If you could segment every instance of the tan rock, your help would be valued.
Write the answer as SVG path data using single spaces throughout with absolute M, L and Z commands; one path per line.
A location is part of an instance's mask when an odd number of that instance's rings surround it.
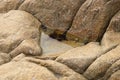
M 73 70 L 62 64 L 51 60 L 43 60 L 27 57 L 26 58 L 22 58 L 21 61 L 19 58 L 19 61 L 16 61 L 14 60 L 10 62 L 0 66 L 0 80 L 88 80 L 86 79 L 81 75 L 73 71 Z
M 92 62 L 98 57 L 106 52 L 107 51 L 104 51 L 100 45 L 98 45 L 100 44 L 96 42 L 92 42 L 84 46 L 75 48 L 71 50 L 70 50 L 67 52 L 59 56 L 56 60 L 57 61 L 64 64 L 68 66 L 74 70 L 80 73 L 83 73 Z
M 48 68 L 48 70 L 50 70 L 55 74 L 58 79 L 59 80 L 88 80 L 82 76 L 82 75 L 77 73 L 65 65 L 52 60 L 40 60 L 38 59 L 30 58 L 28 59 L 27 60 L 34 63 L 39 64 L 43 66 Z
M 6 53 L 0 53 L 0 65 L 4 64 L 5 63 L 10 61 L 11 59 L 10 55 Z
M 94 41 L 99 40 L 97 41 L 101 40 L 101 38 L 103 34 L 106 30 L 106 29 L 108 26 L 109 22 L 111 19 L 120 9 L 119 4 L 120 6 L 120 0 L 87 0 L 80 8 L 77 14 L 74 19 L 72 26 L 68 32 L 67 35 L 67 39 L 70 40 L 76 40 L 76 38 L 78 38 L 77 40 L 81 42 L 88 43 L 86 42 Z
M 110 78 L 110 79 L 107 80 L 120 80 L 120 70 L 116 71 Z
M 119 70 L 120 70 L 120 60 L 117 61 L 113 64 L 112 65 L 107 71 L 102 79 L 99 80 L 108 80 L 112 74 Z
M 114 49 L 113 49 L 110 51 L 101 56 L 94 61 L 87 69 L 84 73 L 84 75 L 87 79 L 94 80 L 98 79 L 102 77 L 103 77 L 103 76 L 109 67 L 118 60 L 120 59 L 120 45 L 118 46 Z
M 0 18 L 0 26 L 1 24 L 0 29 L 0 50 L 1 52 L 10 54 L 11 58 L 12 57 L 16 56 L 21 53 L 33 55 L 39 55 L 41 54 L 40 41 L 40 33 L 39 28 L 41 24 L 40 23 L 37 19 L 36 19 L 30 14 L 24 11 L 14 10 L 13 10 L 9 12 L 1 15 Z
M 116 45 L 120 44 L 120 10 L 112 19 L 105 34 L 103 37 L 102 42 L 101 40 L 101 45 L 107 48 L 108 48 L 112 46 L 116 46 Z
M 42 23 L 45 26 L 42 26 L 43 30 L 47 33 L 51 35 L 54 34 L 54 36 L 57 32 L 57 35 L 63 34 L 67 29 L 71 26 L 72 20 L 74 17 L 76 13 L 79 8 L 86 0 L 25 0 L 25 2 L 18 8 L 21 10 L 27 11 L 28 12 L 32 14 L 38 18 Z M 55 37 L 57 37 L 56 35 Z
M 58 80 L 51 71 L 50 71 L 46 68 L 41 66 L 34 63 L 29 62 L 24 60 L 23 58 L 22 60 L 15 62 L 17 61 L 13 61 L 0 66 L 0 80 Z
M 8 12 L 8 11 L 17 9 L 24 1 L 25 0 L 0 0 L 0 13 L 3 13 Z

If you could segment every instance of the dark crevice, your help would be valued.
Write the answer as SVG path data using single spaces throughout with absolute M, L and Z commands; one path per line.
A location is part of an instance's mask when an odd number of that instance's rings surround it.
M 113 79 L 111 79 L 112 77 L 112 75 L 114 75 L 116 73 L 120 71 L 118 70 L 114 72 L 115 73 L 111 74 L 109 78 L 108 79 L 108 80 L 112 80 L 114 79 L 117 80 L 117 79 L 120 80 L 116 77 L 115 79 L 114 76 L 113 77 Z M 118 75 L 118 77 L 119 77 L 119 76 Z
M 59 41 L 66 40 L 64 32 L 63 34 L 60 34 L 56 33 L 61 31 L 57 30 L 53 30 L 53 33 L 47 35 L 51 36 L 50 37 Z M 41 24 L 40 29 L 42 29 L 43 32 L 47 32 L 48 28 L 48 27 L 43 24 Z M 41 21 L 41 23 L 42 23 L 42 22 Z
M 52 38 L 55 39 L 57 39 L 59 41 L 65 40 L 65 35 L 61 34 L 57 34 L 57 30 L 54 30 L 54 32 L 48 35 Z M 48 30 L 47 26 L 46 26 L 43 24 L 39 27 L 43 30 L 41 31 L 47 32 L 47 28 Z
M 64 75 L 62 75 L 60 74 L 53 71 L 53 70 L 46 66 L 40 64 L 40 62 L 36 62 L 31 60 L 28 60 L 28 62 L 32 62 L 31 63 L 39 65 L 45 68 L 49 71 L 58 79 Z
M 63 35 L 67 41 L 67 39 L 66 36 L 68 31 L 71 29 L 73 22 L 76 16 L 79 11 L 80 7 L 83 5 L 86 0 L 84 1 L 82 1 L 84 2 L 80 4 L 83 4 L 79 6 L 76 11 L 74 15 L 73 16 L 73 17 L 69 26 L 63 34 Z
M 98 39 L 97 37 L 97 42 L 100 42 L 101 45 L 101 41 L 104 36 L 104 35 L 106 32 L 109 26 L 112 19 L 119 11 L 118 9 L 109 19 L 109 20 L 106 25 L 101 31 L 99 34 Z
M 58 30 L 54 30 L 54 32 L 48 36 L 51 36 L 49 37 L 59 40 L 57 41 L 67 40 L 66 37 L 67 32 L 69 31 L 72 26 L 72 24 L 76 15 L 77 14 L 79 10 L 82 5 L 79 5 L 76 10 L 74 15 L 73 16 L 68 28 L 62 33 L 60 34 L 56 33 L 60 31 Z M 47 26 L 43 25 L 40 27 L 44 30 L 42 31 L 46 31 L 47 30 Z M 81 3 L 79 4 L 85 4 L 83 3 L 87 0 L 85 0 Z
M 49 64 L 46 64 L 48 63 L 42 64 L 38 61 L 37 62 L 33 60 L 29 60 L 27 61 L 41 66 L 44 67 L 49 71 L 58 79 L 61 79 L 59 78 L 66 76 L 62 74 L 60 74 L 62 73 L 58 71 L 57 73 L 54 69 L 52 69 L 53 64 L 51 67 Z M 60 62 L 60 64 L 61 64 L 61 63 Z
M 24 0 L 20 0 L 19 4 L 18 5 L 15 10 L 18 10 L 21 5 L 26 1 Z
M 106 71 L 105 76 L 102 77 L 103 80 L 108 80 L 112 74 L 114 74 L 114 72 L 116 72 L 117 70 L 120 70 L 120 64 L 118 62 L 120 62 L 120 59 L 116 60 L 117 61 L 108 68 L 108 70 Z M 113 67 L 114 64 L 117 64 Z M 112 73 L 111 70 L 112 70 Z M 108 76 L 107 73 L 108 73 Z M 109 71 L 110 70 L 110 71 Z M 109 73 L 108 73 L 109 72 Z M 106 77 L 107 76 L 107 77 Z
M 51 38 L 56 39 L 59 41 L 66 40 L 66 37 L 64 33 L 62 34 L 57 34 L 55 30 L 53 33 L 49 35 Z

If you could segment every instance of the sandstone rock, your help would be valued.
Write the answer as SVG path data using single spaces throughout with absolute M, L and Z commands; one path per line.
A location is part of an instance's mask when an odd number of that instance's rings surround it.
M 113 64 L 112 65 L 107 71 L 102 79 L 99 80 L 108 80 L 111 75 L 117 71 L 120 70 L 120 60 L 117 61 Z M 115 80 L 116 80 L 116 79 L 115 78 Z
M 71 50 L 70 50 L 67 52 L 59 56 L 56 60 L 57 61 L 64 64 L 68 66 L 74 70 L 80 73 L 83 73 L 94 60 L 98 57 L 106 52 L 107 51 L 103 51 L 102 47 L 98 44 L 100 43 L 94 42 L 92 42 L 84 46 L 75 48 Z
M 59 80 L 53 75 L 55 74 L 51 74 L 53 73 L 46 68 L 41 66 L 34 63 L 29 62 L 24 60 L 23 58 L 22 60 L 15 62 L 17 61 L 14 61 L 4 64 L 0 66 L 0 80 Z
M 32 14 L 38 18 L 42 23 L 43 25 L 42 27 L 45 32 L 51 35 L 55 35 L 57 33 L 58 35 L 62 34 L 71 26 L 72 20 L 74 17 L 76 13 L 79 8 L 86 0 L 25 0 L 23 4 L 18 8 L 21 10 L 23 10 L 28 12 Z M 55 37 L 57 37 L 56 35 Z
M 103 34 L 106 30 L 106 29 L 108 26 L 109 22 L 111 19 L 120 9 L 119 4 L 120 6 L 120 0 L 87 0 L 80 8 L 77 14 L 78 15 L 76 15 L 71 28 L 70 29 L 67 34 L 67 39 L 70 40 L 75 40 L 77 38 L 78 41 L 86 43 L 92 41 L 97 41 L 101 40 L 101 38 Z
M 120 70 L 116 71 L 110 78 L 110 79 L 107 80 L 120 80 Z
M 40 56 L 33 56 L 37 59 L 48 60 L 54 60 L 61 55 L 65 53 L 54 53 L 52 54 L 44 54 Z
M 34 63 L 39 64 L 43 66 L 48 68 L 48 70 L 50 70 L 57 76 L 58 80 L 88 80 L 82 76 L 82 75 L 75 72 L 71 69 L 65 65 L 52 60 L 42 60 L 31 58 L 30 59 L 26 59 L 29 61 Z
M 11 57 L 13 57 L 21 53 L 33 55 L 39 55 L 41 54 L 40 41 L 40 33 L 39 28 L 41 24 L 40 23 L 37 19 L 36 19 L 30 14 L 24 11 L 14 10 L 13 10 L 9 12 L 1 15 L 0 18 L 0 51 L 4 53 L 10 54 Z
M 112 19 L 105 34 L 103 37 L 102 42 L 101 40 L 101 45 L 107 48 L 112 47 L 110 46 L 114 46 L 120 44 L 120 10 Z
M 87 69 L 84 73 L 84 75 L 87 79 L 91 80 L 95 80 L 100 78 L 103 77 L 103 76 L 109 67 L 118 60 L 120 59 L 120 45 L 118 46 L 114 49 L 113 49 L 105 54 L 96 59 Z
M 24 58 L 26 57 L 26 55 L 22 53 L 18 55 L 11 60 L 11 61 L 15 61 L 15 62 L 19 61 Z
M 81 75 L 73 71 L 73 70 L 62 64 L 51 60 L 43 60 L 27 57 L 25 58 L 24 58 L 18 61 L 12 61 L 1 66 L 0 67 L 0 80 L 88 80 L 86 79 Z
M 0 0 L 0 13 L 3 13 L 8 12 L 8 11 L 17 9 L 24 1 L 25 0 Z
M 5 63 L 10 61 L 11 59 L 10 55 L 5 53 L 0 53 L 0 65 L 1 65 Z

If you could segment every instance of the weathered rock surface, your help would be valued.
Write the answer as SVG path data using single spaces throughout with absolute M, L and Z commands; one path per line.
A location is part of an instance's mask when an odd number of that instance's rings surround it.
M 4 13 L 10 11 L 10 10 L 14 10 L 18 9 L 18 7 L 25 1 L 23 0 L 0 0 L 0 13 Z
M 120 60 L 118 60 L 113 64 L 112 65 L 106 72 L 103 78 L 99 79 L 102 80 L 108 80 L 111 75 L 112 77 L 112 74 L 119 70 L 120 70 Z M 114 80 L 114 79 L 113 78 L 113 80 Z M 115 78 L 115 80 L 116 80 L 116 79 Z
M 0 80 L 120 80 L 120 23 L 120 0 L 0 0 L 0 57 Z M 41 54 L 40 41 L 41 32 L 39 31 L 40 26 L 47 33 L 54 38 L 60 37 L 64 38 L 61 35 L 68 33 L 67 34 L 67 40 L 75 40 L 75 42 L 81 42 L 85 43 L 90 42 L 86 46 L 79 47 L 72 49 L 69 47 L 70 50 L 64 53 L 64 50 L 68 49 L 63 47 L 55 42 L 48 42 L 48 37 L 46 40 L 44 39 L 45 44 L 41 43 L 44 45 L 44 50 L 49 50 L 45 53 L 55 52 L 57 54 L 53 54 L 37 56 Z M 52 52 L 52 50 L 49 46 L 56 47 Z M 92 42 L 89 41 L 102 41 L 100 42 Z M 12 10 L 14 9 L 20 9 L 18 10 Z M 23 9 L 25 11 L 19 11 Z M 62 52 L 58 52 L 59 49 Z M 57 45 L 60 47 L 58 49 Z M 54 46 L 53 44 L 57 44 Z
M 110 23 L 106 32 L 104 36 L 103 37 L 102 42 L 101 40 L 101 45 L 107 48 L 111 47 L 109 46 L 114 46 L 120 44 L 120 10 L 112 19 L 110 22 Z
M 67 39 L 70 40 L 76 40 L 76 38 L 78 38 L 77 41 L 83 42 L 85 43 L 87 42 L 101 40 L 101 38 L 106 30 L 107 26 L 108 28 L 109 22 L 111 19 L 120 9 L 119 4 L 120 6 L 120 0 L 87 0 L 80 8 L 77 14 L 74 19 L 72 26 L 68 32 L 67 35 Z
M 21 53 L 32 55 L 39 55 L 41 54 L 40 41 L 40 33 L 39 28 L 41 24 L 40 23 L 37 19 L 36 19 L 30 14 L 24 11 L 14 10 L 7 13 L 3 14 L 0 15 L 0 52 L 2 53 L 6 53 L 10 55 L 12 57 L 14 57 Z
M 0 65 L 10 61 L 11 59 L 10 55 L 9 55 L 6 53 L 1 53 L 0 51 Z
M 36 64 L 28 62 L 29 61 L 22 60 L 20 61 L 13 61 L 9 63 L 7 63 L 1 66 L 0 67 L 1 71 L 0 69 L 0 80 L 57 80 L 57 78 L 53 75 L 55 74 L 51 74 L 53 73 L 46 68 Z
M 120 70 L 119 70 L 115 72 L 108 80 L 120 80 Z
M 25 0 L 23 4 L 18 8 L 21 10 L 23 10 L 28 12 L 32 14 L 40 20 L 44 26 L 42 26 L 44 31 L 49 34 L 51 35 L 55 35 L 55 34 L 60 35 L 62 34 L 71 26 L 72 20 L 76 14 L 76 13 L 79 8 L 86 0 L 56 0 L 58 1 L 54 0 L 31 0 L 33 1 L 29 0 Z M 58 36 L 54 36 L 56 37 Z
M 86 79 L 81 75 L 73 71 L 73 70 L 62 64 L 51 60 L 43 60 L 27 57 L 28 58 L 24 58 L 18 61 L 16 61 L 14 60 L 9 63 L 3 64 L 5 65 L 0 66 L 0 80 L 88 80 Z
M 116 46 L 120 44 L 120 30 L 119 32 L 120 26 L 119 28 L 120 20 L 120 12 L 118 12 L 112 19 L 110 22 L 110 23 L 106 32 L 101 42 L 101 44 L 95 43 L 90 43 L 82 47 L 79 47 L 71 50 L 67 52 L 66 53 L 59 56 L 58 57 L 56 60 L 57 61 L 64 64 L 68 66 L 74 70 L 80 73 L 84 73 L 84 76 L 89 80 L 99 80 L 97 79 L 104 80 L 109 80 L 107 79 L 115 73 L 115 72 L 119 70 L 119 64 L 120 54 L 119 56 L 120 50 L 120 46 Z
M 120 45 L 118 46 L 114 49 L 106 53 L 95 60 L 88 68 L 84 73 L 84 76 L 88 78 L 90 80 L 95 80 L 101 78 L 105 73 L 110 66 L 118 60 L 120 59 Z
M 79 41 L 85 43 L 92 41 L 100 41 L 105 31 L 108 26 L 111 19 L 120 9 L 119 4 L 120 6 L 120 1 L 118 0 L 106 0 L 66 0 L 59 1 L 49 0 L 10 0 L 1 0 L 0 3 L 0 12 L 7 12 L 10 10 L 14 9 L 18 9 L 26 11 L 30 13 L 40 20 L 42 24 L 41 28 L 47 33 L 51 36 L 58 39 L 62 38 L 64 39 L 67 32 L 67 38 L 68 40 L 72 40 Z M 76 14 L 77 12 L 77 16 Z M 70 27 L 70 31 L 69 29 Z M 61 35 L 62 33 L 62 37 Z
M 76 71 L 80 73 L 83 73 L 90 64 L 99 56 L 104 53 L 106 52 L 104 51 L 103 51 L 100 45 L 98 44 L 100 43 L 95 42 L 97 43 L 91 42 L 93 43 L 90 43 L 84 46 L 75 48 L 71 50 L 70 50 L 67 52 L 59 56 L 56 60 L 57 61 L 67 65 L 68 66 Z

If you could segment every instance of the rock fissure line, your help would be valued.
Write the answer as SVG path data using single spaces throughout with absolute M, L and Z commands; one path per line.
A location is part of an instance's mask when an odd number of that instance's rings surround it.
M 24 0 L 20 0 L 20 2 L 16 8 L 15 10 L 18 10 L 21 5 L 26 1 Z
M 100 57 L 106 53 L 116 48 L 118 45 L 117 45 L 115 46 L 114 46 L 110 48 L 104 52 L 99 56 L 95 58 L 91 64 L 83 71 L 86 72 L 86 71 L 91 65 L 92 64 Z M 84 74 L 84 73 L 83 72 L 83 74 Z
M 103 37 L 107 30 L 113 17 L 120 11 L 120 8 L 119 10 L 115 12 L 116 13 L 112 15 L 106 25 L 107 26 L 103 28 L 105 29 L 102 29 L 97 39 L 98 42 L 101 42 L 101 41 L 103 38 Z M 100 43 L 100 44 L 101 44 L 102 43 Z
M 64 33 L 63 35 L 65 35 L 65 39 L 67 40 L 67 38 L 66 37 L 68 32 L 71 28 L 73 24 L 73 22 L 76 16 L 79 11 L 79 10 L 81 7 L 83 4 L 84 6 L 84 3 L 88 0 L 85 0 L 82 4 L 82 5 L 78 7 L 80 8 L 77 9 L 77 11 L 73 17 L 69 27 L 68 28 Z M 88 9 L 89 8 L 93 1 L 94 0 L 91 0 L 91 1 L 88 7 L 86 8 Z M 86 11 L 87 11 L 88 10 L 86 10 Z
M 103 78 L 100 79 L 108 80 L 113 73 L 119 70 L 120 70 L 120 64 L 117 62 L 120 62 L 120 60 L 119 58 L 116 62 L 111 65 L 105 73 L 105 77 L 104 75 Z M 112 72 L 110 71 L 108 70 L 112 70 Z M 107 78 L 106 76 L 107 74 Z M 115 64 L 116 64 L 116 65 L 115 66 Z M 108 74 L 108 72 L 109 72 L 109 73 Z
M 67 33 L 70 29 L 71 28 L 76 15 L 77 15 L 78 12 L 81 7 L 85 2 L 86 0 L 82 3 L 83 4 L 79 6 L 75 13 L 69 26 L 65 32 L 64 31 L 63 35 L 65 38 L 66 40 L 66 35 Z

